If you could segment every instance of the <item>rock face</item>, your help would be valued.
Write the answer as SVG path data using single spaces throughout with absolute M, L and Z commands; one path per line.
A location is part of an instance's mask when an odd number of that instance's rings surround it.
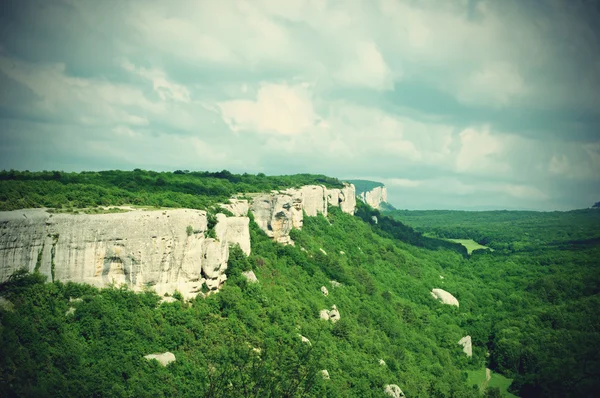
M 395 398 L 404 398 L 405 396 L 400 387 L 394 384 L 389 384 L 391 385 L 386 385 L 384 389 L 384 393 L 389 396 Z
M 249 204 L 247 200 L 230 199 L 230 203 L 221 205 L 222 208 L 227 210 L 231 212 L 234 216 L 241 217 L 247 216 L 249 209 Z
M 166 366 L 170 363 L 176 361 L 175 355 L 173 353 L 169 352 L 164 352 L 166 353 L 150 354 L 143 357 L 149 360 L 156 359 L 162 366 Z
M 359 197 L 367 204 L 372 207 L 376 209 L 380 209 L 381 203 L 387 202 L 387 188 L 384 186 L 380 186 L 372 189 L 372 190 L 360 193 Z
M 289 234 L 293 228 L 301 229 L 303 225 L 303 211 L 308 216 L 315 216 L 319 214 L 327 215 L 327 209 L 328 205 L 340 207 L 343 212 L 354 214 L 356 202 L 354 185 L 346 184 L 340 189 L 327 189 L 323 186 L 317 185 L 309 185 L 296 189 L 289 189 L 282 191 L 275 191 L 269 194 L 262 194 L 255 197 L 251 203 L 250 208 L 258 225 L 269 237 L 282 244 L 294 244 Z
M 147 286 L 153 287 L 160 296 L 179 290 L 186 299 L 196 296 L 204 283 L 210 289 L 216 289 L 224 282 L 230 244 L 237 243 L 246 253 L 250 252 L 248 217 L 227 217 L 218 214 L 215 230 L 218 239 L 204 237 L 207 230 L 207 216 L 205 211 L 186 209 L 155 211 L 138 210 L 122 213 L 85 215 L 51 214 L 42 209 L 29 209 L 0 213 L 0 281 L 6 280 L 17 268 L 25 267 L 31 272 L 37 270 L 50 280 L 73 281 L 101 287 L 114 283 L 119 284 L 125 283 L 135 290 L 140 290 Z
M 234 214 L 233 218 L 218 213 L 213 238 L 208 237 L 208 220 L 206 211 L 187 209 L 159 210 L 148 211 L 134 210 L 122 213 L 96 214 L 52 214 L 42 209 L 34 209 L 0 212 L 0 282 L 5 280 L 16 270 L 24 267 L 31 272 L 37 271 L 47 276 L 49 281 L 57 280 L 78 282 L 103 287 L 113 283 L 126 284 L 136 291 L 150 286 L 161 296 L 178 290 L 186 300 L 192 298 L 200 293 L 204 285 L 210 290 L 216 290 L 224 283 L 230 245 L 238 244 L 246 256 L 251 252 L 248 211 L 252 211 L 256 222 L 272 239 L 284 244 L 294 244 L 288 233 L 294 228 L 302 228 L 304 211 L 309 216 L 326 215 L 328 205 L 339 206 L 345 213 L 354 214 L 356 202 L 354 185 L 346 184 L 340 189 L 327 189 L 323 186 L 315 185 L 258 195 L 250 204 L 245 200 L 231 199 L 229 203 L 220 206 Z
M 463 351 L 468 357 L 472 357 L 472 345 L 471 336 L 466 336 L 464 337 L 458 341 L 458 345 L 459 344 L 463 346 Z
M 432 289 L 431 293 L 433 297 L 439 300 L 444 304 L 450 305 L 459 306 L 459 302 L 458 301 L 453 295 L 446 291 L 441 289 Z

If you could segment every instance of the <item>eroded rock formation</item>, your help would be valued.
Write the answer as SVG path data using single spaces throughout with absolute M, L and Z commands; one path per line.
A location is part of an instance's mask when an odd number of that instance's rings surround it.
M 216 289 L 224 282 L 230 244 L 237 243 L 248 255 L 250 246 L 247 217 L 227 217 L 219 214 L 215 232 L 217 239 L 207 238 L 207 216 L 205 211 L 185 209 L 148 211 L 138 210 L 122 213 L 100 214 L 52 214 L 42 209 L 30 209 L 0 213 L 0 280 L 6 280 L 15 270 L 24 267 L 31 272 L 38 271 L 47 276 L 49 280 L 73 281 L 101 287 L 114 283 L 119 284 L 125 283 L 135 290 L 140 290 L 147 286 L 154 288 L 159 295 L 179 290 L 186 299 L 191 298 L 198 294 L 204 284 L 210 289 Z
M 296 189 L 289 189 L 282 191 L 274 191 L 268 194 L 262 194 L 255 197 L 251 203 L 250 208 L 258 225 L 269 237 L 282 244 L 294 244 L 288 233 L 294 228 L 301 229 L 303 225 L 303 211 L 308 216 L 315 216 L 319 214 L 327 215 L 327 209 L 328 205 L 340 207 L 343 212 L 353 215 L 356 205 L 355 189 L 353 185 L 346 183 L 342 189 L 327 189 L 323 186 L 317 185 L 309 185 Z
M 463 346 L 463 351 L 468 357 L 472 357 L 472 343 L 471 336 L 465 336 L 458 341 L 458 345 L 459 344 Z
M 367 204 L 376 209 L 380 209 L 381 203 L 387 202 L 387 188 L 384 186 L 380 186 L 372 189 L 372 190 L 360 193 L 359 197 Z
M 437 299 L 443 303 L 444 304 L 450 305 L 459 306 L 459 302 L 458 301 L 453 295 L 446 291 L 442 289 L 432 289 L 431 293 L 433 297 Z
M 400 388 L 400 387 L 394 384 L 389 384 L 391 385 L 386 385 L 384 389 L 384 393 L 389 396 L 395 398 L 403 398 L 406 396 L 405 395 Z

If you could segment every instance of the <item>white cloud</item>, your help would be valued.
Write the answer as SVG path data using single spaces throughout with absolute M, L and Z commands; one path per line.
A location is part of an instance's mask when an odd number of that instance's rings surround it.
M 314 126 L 317 118 L 308 91 L 302 86 L 290 86 L 283 84 L 263 84 L 259 90 L 256 101 L 242 100 L 223 101 L 218 104 L 223 120 L 228 124 L 232 131 L 246 131 L 262 133 L 270 133 L 286 135 L 293 135 L 302 133 Z
M 455 168 L 458 172 L 470 174 L 482 174 L 507 173 L 510 168 L 503 155 L 506 149 L 508 139 L 505 137 L 501 138 L 490 133 L 489 126 L 485 126 L 479 130 L 472 128 L 467 128 L 460 133 L 461 148 L 456 158 Z
M 162 71 L 155 69 L 137 68 L 131 63 L 125 60 L 122 65 L 124 69 L 137 74 L 142 77 L 152 82 L 154 89 L 163 101 L 168 100 L 180 101 L 190 103 L 190 91 L 184 86 L 169 81 L 165 73 Z
M 334 78 L 338 81 L 351 86 L 360 86 L 380 90 L 384 90 L 393 88 L 393 78 L 392 73 L 374 42 L 360 42 L 356 44 L 356 51 L 353 57 L 345 61 L 339 73 L 335 74 Z

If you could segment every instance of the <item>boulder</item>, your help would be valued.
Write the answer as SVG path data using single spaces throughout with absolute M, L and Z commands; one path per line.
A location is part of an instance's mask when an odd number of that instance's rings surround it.
M 389 396 L 393 398 L 405 398 L 405 396 L 400 387 L 394 384 L 389 384 L 391 385 L 386 385 L 384 388 L 384 393 Z
M 458 344 L 463 346 L 463 351 L 468 357 L 472 357 L 472 343 L 471 336 L 465 336 L 458 341 Z
M 323 379 L 326 380 L 330 380 L 330 378 L 329 374 L 327 370 L 321 370 L 321 374 Z
M 336 306 L 334 304 L 331 311 L 329 311 L 329 319 L 334 323 L 340 320 L 340 314 Z
M 324 286 L 322 286 L 320 290 L 321 290 L 321 291 L 324 296 L 328 296 L 328 289 Z
M 0 310 L 10 312 L 14 311 L 14 304 L 9 300 L 4 297 L 0 296 Z
M 311 343 L 310 340 L 307 338 L 301 335 L 298 336 L 300 337 L 302 342 L 308 344 L 310 347 Z
M 440 301 L 444 304 L 456 306 L 460 306 L 458 301 L 453 295 L 446 291 L 442 289 L 432 289 L 431 294 L 432 296 Z
M 342 285 L 341 283 L 334 280 L 331 280 L 330 283 L 333 288 L 341 287 Z
M 379 365 L 384 366 L 386 366 L 386 362 L 382 359 L 379 359 Z
M 327 320 L 331 320 L 332 324 L 340 320 L 340 314 L 336 306 L 334 305 L 333 305 L 331 310 L 324 309 L 320 311 L 320 319 Z
M 252 270 L 247 271 L 241 273 L 246 279 L 249 283 L 257 283 L 258 281 L 257 277 L 256 276 Z
M 153 359 L 158 361 L 162 366 L 166 366 L 170 363 L 176 361 L 175 355 L 173 353 L 169 352 L 164 352 L 166 353 L 162 353 L 150 354 L 143 357 L 151 361 Z

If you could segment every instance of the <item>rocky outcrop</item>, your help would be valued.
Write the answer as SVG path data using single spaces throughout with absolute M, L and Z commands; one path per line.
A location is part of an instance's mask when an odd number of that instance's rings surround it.
M 324 380 L 330 380 L 330 376 L 327 370 L 321 370 L 321 375 Z
M 328 205 L 340 207 L 343 212 L 350 214 L 354 214 L 356 202 L 354 185 L 346 184 L 340 189 L 329 189 L 319 185 L 309 185 L 296 189 L 289 189 L 282 191 L 274 191 L 269 194 L 262 194 L 255 197 L 250 205 L 250 209 L 258 226 L 270 237 L 281 244 L 294 244 L 288 233 L 294 228 L 301 229 L 303 225 L 303 212 L 308 216 L 315 216 L 319 214 L 327 215 Z
M 320 290 L 321 290 L 321 291 L 324 296 L 328 296 L 329 293 L 327 288 L 324 286 L 322 286 Z
M 230 246 L 237 244 L 246 255 L 250 254 L 249 218 L 244 216 L 251 210 L 260 228 L 278 243 L 293 244 L 288 233 L 294 228 L 302 228 L 304 211 L 308 216 L 327 215 L 327 205 L 339 206 L 346 213 L 353 214 L 355 209 L 355 190 L 353 185 L 346 183 L 342 189 L 327 189 L 323 186 L 314 185 L 257 195 L 250 204 L 246 200 L 232 199 L 221 207 L 235 215 L 230 217 L 218 213 L 213 237 L 209 237 L 207 212 L 199 210 L 186 209 L 160 210 L 132 210 L 121 213 L 95 214 L 53 214 L 41 209 L 34 209 L 0 212 L 0 282 L 5 280 L 16 270 L 24 267 L 31 272 L 37 271 L 47 276 L 49 281 L 72 281 L 102 287 L 112 284 L 126 284 L 136 291 L 151 287 L 160 295 L 171 294 L 177 289 L 187 300 L 201 293 L 204 286 L 215 292 L 224 282 Z
M 226 279 L 225 271 L 229 253 L 229 245 L 237 243 L 245 253 L 250 254 L 250 243 L 247 217 L 227 217 L 218 214 L 215 229 L 216 239 L 206 237 L 207 229 L 207 215 L 205 211 L 187 209 L 146 211 L 140 210 L 118 213 L 88 215 L 84 214 L 51 214 L 42 209 L 30 209 L 0 213 L 0 281 L 6 280 L 15 270 L 24 267 L 31 272 L 37 271 L 47 276 L 49 280 L 73 281 L 103 287 L 112 283 L 128 285 L 136 291 L 152 286 L 160 296 L 179 290 L 186 299 L 194 297 L 200 292 L 204 284 L 211 290 L 217 289 Z
M 247 271 L 241 273 L 246 279 L 249 283 L 257 283 L 258 281 L 257 277 L 256 276 L 252 270 Z
M 387 188 L 384 186 L 380 186 L 374 188 L 369 191 L 361 192 L 359 195 L 363 202 L 376 209 L 380 209 L 382 203 L 387 203 Z
M 395 398 L 405 398 L 405 395 L 400 388 L 400 387 L 394 384 L 389 384 L 391 385 L 386 385 L 384 388 L 384 393 L 389 396 Z
M 169 352 L 164 353 L 150 354 L 143 357 L 149 360 L 153 359 L 158 361 L 162 366 L 166 366 L 170 363 L 176 361 L 175 355 L 173 353 Z
M 471 336 L 466 336 L 464 337 L 458 341 L 458 344 L 463 346 L 463 351 L 468 357 L 472 357 L 472 345 Z
M 334 323 L 340 320 L 340 314 L 336 306 L 337 305 L 333 305 L 331 310 L 324 309 L 320 311 L 320 319 L 326 320 L 330 320 L 333 324 Z
M 247 200 L 231 199 L 228 204 L 222 204 L 221 207 L 231 212 L 234 216 L 241 217 L 247 216 L 249 209 L 249 204 Z
M 444 304 L 456 306 L 460 306 L 458 301 L 453 295 L 446 291 L 442 289 L 432 289 L 431 294 L 433 297 L 439 300 Z
M 309 339 L 304 336 L 300 335 L 298 336 L 300 337 L 302 342 L 309 345 L 309 346 L 312 345 Z

